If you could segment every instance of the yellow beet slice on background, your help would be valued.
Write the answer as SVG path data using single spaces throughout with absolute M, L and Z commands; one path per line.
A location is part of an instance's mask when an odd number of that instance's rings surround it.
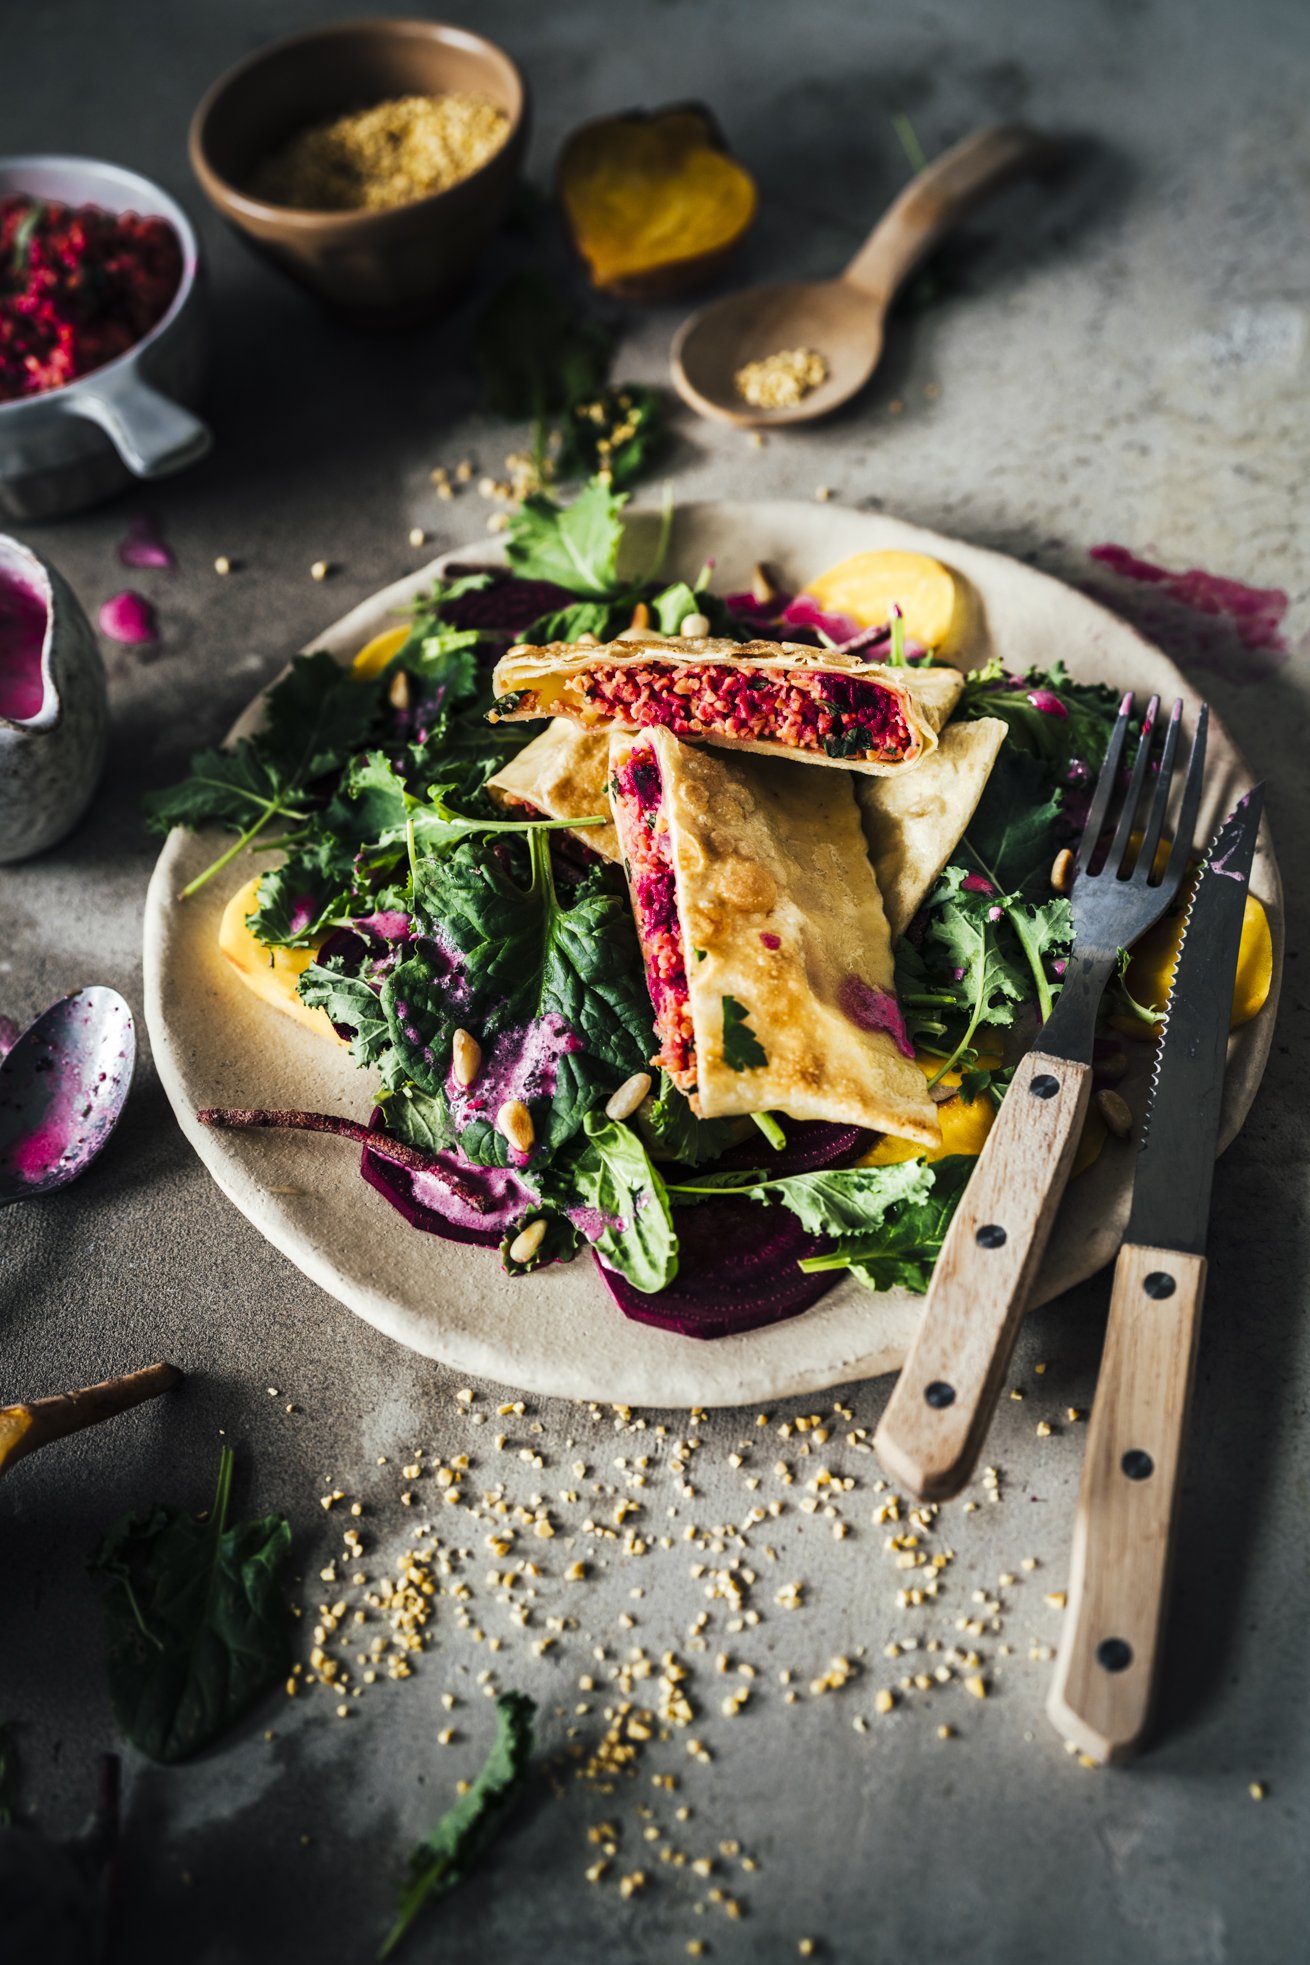
M 258 942 L 246 924 L 246 918 L 254 909 L 259 881 L 258 874 L 232 895 L 223 912 L 218 937 L 219 949 L 232 964 L 243 982 L 265 1003 L 298 1021 L 317 1036 L 339 1044 L 340 1040 L 324 1010 L 304 1005 L 297 993 L 297 979 L 317 958 L 318 948 L 271 948 Z
M 368 680 L 380 675 L 409 638 L 409 626 L 401 625 L 384 631 L 369 641 L 354 657 L 351 666 L 353 675 L 360 680 Z
M 596 289 L 628 301 L 647 302 L 669 299 L 712 277 L 752 223 L 758 202 L 754 179 L 728 152 L 721 132 L 709 111 L 696 103 L 645 112 L 633 111 L 588 122 L 566 139 L 558 165 L 557 188 L 571 237 Z
M 846 559 L 806 584 L 805 592 L 826 612 L 845 616 L 863 628 L 882 626 L 892 618 L 893 605 L 901 608 L 907 638 L 929 648 L 939 648 L 949 639 L 958 604 L 957 581 L 944 565 L 929 556 L 901 551 L 868 551 Z

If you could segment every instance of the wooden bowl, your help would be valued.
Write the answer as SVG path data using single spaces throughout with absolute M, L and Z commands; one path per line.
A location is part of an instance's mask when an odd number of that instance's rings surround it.
M 210 89 L 193 115 L 189 138 L 191 164 L 214 207 L 259 252 L 336 312 L 368 323 L 399 326 L 429 316 L 460 295 L 473 262 L 503 220 L 518 178 L 528 127 L 528 92 L 517 67 L 500 48 L 463 28 L 436 22 L 384 19 L 331 25 L 277 41 L 227 71 Z M 509 116 L 509 133 L 499 150 L 472 175 L 443 191 L 385 210 L 312 212 L 269 204 L 246 189 L 260 163 L 301 130 L 381 101 L 412 94 L 434 95 L 454 90 L 480 94 L 495 102 Z

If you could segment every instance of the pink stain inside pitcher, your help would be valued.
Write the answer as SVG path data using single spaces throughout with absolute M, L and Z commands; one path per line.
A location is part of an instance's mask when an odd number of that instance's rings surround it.
M 0 718 L 22 723 L 38 715 L 44 700 L 42 661 L 48 618 L 46 600 L 30 583 L 0 566 Z

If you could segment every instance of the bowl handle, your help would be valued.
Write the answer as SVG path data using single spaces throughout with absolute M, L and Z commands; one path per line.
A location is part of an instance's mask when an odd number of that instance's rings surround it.
M 111 376 L 86 378 L 68 402 L 68 409 L 97 423 L 106 431 L 126 466 L 138 478 L 164 477 L 201 459 L 212 447 L 213 437 L 207 425 L 174 400 L 156 390 L 133 369 Z

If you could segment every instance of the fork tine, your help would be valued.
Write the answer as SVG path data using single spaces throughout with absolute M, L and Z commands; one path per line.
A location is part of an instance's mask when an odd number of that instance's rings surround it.
M 1199 710 L 1171 854 L 1160 886 L 1175 892 L 1182 880 L 1193 844 L 1202 791 L 1208 727 L 1208 704 L 1203 703 Z
M 1171 711 L 1155 789 L 1153 793 L 1146 828 L 1134 871 L 1134 878 L 1149 884 L 1152 877 L 1155 859 L 1167 814 L 1180 732 L 1183 704 L 1179 698 L 1174 704 Z
M 1085 873 L 1105 825 L 1125 744 L 1128 724 L 1135 703 L 1130 691 L 1123 697 L 1115 724 L 1112 731 L 1075 861 L 1075 873 L 1080 875 Z
M 1142 730 L 1130 783 L 1104 870 L 1113 877 L 1119 877 L 1128 853 L 1133 824 L 1141 798 L 1148 770 L 1159 709 L 1159 697 L 1151 696 L 1143 719 Z

